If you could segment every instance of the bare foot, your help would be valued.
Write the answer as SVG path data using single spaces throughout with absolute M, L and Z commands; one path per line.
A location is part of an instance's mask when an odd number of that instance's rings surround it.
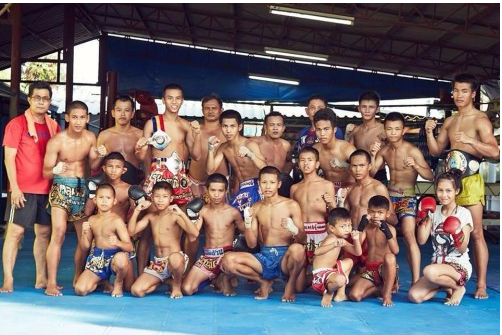
M 226 276 L 222 278 L 220 282 L 221 283 L 220 292 L 223 292 L 223 295 L 228 297 L 237 295 L 235 291 L 234 292 L 233 287 L 230 280 L 228 280 L 228 276 L 227 278 Z
M 331 292 L 325 292 L 321 301 L 321 306 L 324 307 L 332 307 L 332 306 L 331 302 L 333 298 L 334 292 L 330 293 Z
M 58 288 L 57 285 L 47 285 L 47 287 L 45 291 L 45 294 L 51 296 L 61 296 L 63 295 Z
M 261 286 L 259 287 L 261 288 L 254 292 L 256 293 L 255 298 L 255 299 L 259 300 L 263 300 L 268 299 L 268 296 L 271 291 L 272 287 L 271 288 L 273 281 L 263 280 Z
M 232 287 L 237 287 L 238 285 L 238 279 L 239 278 L 235 277 L 233 278 L 232 278 L 230 282 L 231 282 Z
M 114 287 L 112 292 L 111 293 L 111 297 L 123 297 L 123 291 L 122 287 Z
M 46 289 L 47 287 L 47 283 L 46 282 L 39 284 L 35 284 L 35 289 Z M 63 290 L 64 287 L 61 285 L 57 285 L 57 289 L 59 290 Z
M 486 291 L 486 288 L 484 288 L 478 287 L 475 292 L 474 294 L 474 298 L 477 299 L 487 299 L 489 297 Z
M 261 287 L 260 287 L 254 291 L 255 295 L 260 295 L 261 293 Z M 268 290 L 268 294 L 272 293 L 273 291 L 273 285 L 272 287 L 273 282 L 272 282 Z
M 13 284 L 12 283 L 8 284 L 4 283 L 4 284 L 0 289 L 0 293 L 12 293 L 14 291 L 13 286 Z
M 382 306 L 386 307 L 390 307 L 394 306 L 394 302 L 392 301 L 391 297 L 384 297 L 383 299 Z
M 294 302 L 296 301 L 295 290 L 294 284 L 292 285 L 288 282 L 285 287 L 285 290 L 281 300 L 283 302 Z
M 112 293 L 114 289 L 114 286 L 107 280 L 106 280 L 102 282 L 103 292 L 104 293 Z
M 338 302 L 340 302 L 348 300 L 347 295 L 345 294 L 336 294 L 338 295 L 334 296 L 333 301 Z
M 170 298 L 173 299 L 179 299 L 183 297 L 183 295 L 181 291 L 182 290 L 177 289 L 173 289 L 171 295 L 170 293 Z
M 453 290 L 453 292 L 449 300 L 444 303 L 445 305 L 452 306 L 458 306 L 460 303 L 466 291 L 465 286 L 461 286 L 459 289 Z
M 229 290 L 223 290 L 223 295 L 229 297 L 234 296 L 238 295 L 237 294 L 234 290 L 230 288 Z
M 445 290 L 446 294 L 445 300 L 446 302 L 450 300 L 453 293 L 453 290 L 451 289 L 447 289 Z

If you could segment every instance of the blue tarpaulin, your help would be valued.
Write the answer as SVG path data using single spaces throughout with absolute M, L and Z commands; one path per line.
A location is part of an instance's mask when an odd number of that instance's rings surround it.
M 440 88 L 450 91 L 452 86 L 448 83 L 362 72 L 266 59 L 249 56 L 222 53 L 211 51 L 115 37 L 108 37 L 107 70 L 118 72 L 118 89 L 121 93 L 136 90 L 148 91 L 155 96 L 161 96 L 164 85 L 168 83 L 178 83 L 183 87 L 185 98 L 197 100 L 210 93 L 217 93 L 225 101 L 248 100 L 255 100 L 304 102 L 311 94 L 320 94 L 332 102 L 343 101 L 355 101 L 360 93 L 367 90 L 377 90 L 384 100 L 412 98 L 438 97 Z M 297 86 L 264 82 L 248 79 L 248 73 L 253 73 L 299 79 L 301 84 Z

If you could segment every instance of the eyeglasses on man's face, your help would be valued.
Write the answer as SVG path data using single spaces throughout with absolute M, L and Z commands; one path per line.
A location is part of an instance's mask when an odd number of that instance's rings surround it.
M 47 96 L 42 97 L 42 96 L 35 95 L 30 98 L 37 102 L 40 102 L 47 103 L 51 101 L 51 98 Z

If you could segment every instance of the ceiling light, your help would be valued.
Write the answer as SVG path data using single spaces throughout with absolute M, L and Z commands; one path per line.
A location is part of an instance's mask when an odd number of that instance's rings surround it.
M 354 17 L 325 13 L 291 8 L 279 6 L 271 5 L 270 7 L 269 5 L 270 13 L 275 14 L 289 16 L 299 18 L 328 22 L 338 24 L 350 25 L 354 25 Z
M 282 49 L 268 47 L 264 47 L 265 53 L 275 55 L 290 57 L 305 59 L 311 60 L 326 61 L 327 61 L 328 57 L 328 55 L 319 54 L 303 52 L 299 51 L 293 51 Z
M 259 80 L 263 81 L 280 83 L 284 84 L 295 85 L 299 85 L 299 83 L 300 83 L 298 79 L 285 78 L 281 77 L 275 77 L 258 74 L 249 73 L 248 78 L 249 76 L 249 79 Z

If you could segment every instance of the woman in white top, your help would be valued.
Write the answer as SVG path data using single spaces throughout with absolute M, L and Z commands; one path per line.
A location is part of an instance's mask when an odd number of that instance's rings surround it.
M 440 204 L 435 210 L 427 215 L 417 229 L 417 242 L 423 246 L 431 235 L 433 250 L 431 264 L 424 268 L 422 277 L 411 288 L 408 295 L 410 301 L 418 303 L 431 299 L 440 291 L 447 291 L 445 305 L 455 306 L 459 305 L 466 291 L 465 286 L 472 273 L 472 266 L 469 260 L 468 250 L 469 237 L 473 227 L 473 221 L 469 210 L 456 204 L 455 196 L 461 192 L 460 172 L 452 170 L 438 176 L 435 183 L 436 194 Z

